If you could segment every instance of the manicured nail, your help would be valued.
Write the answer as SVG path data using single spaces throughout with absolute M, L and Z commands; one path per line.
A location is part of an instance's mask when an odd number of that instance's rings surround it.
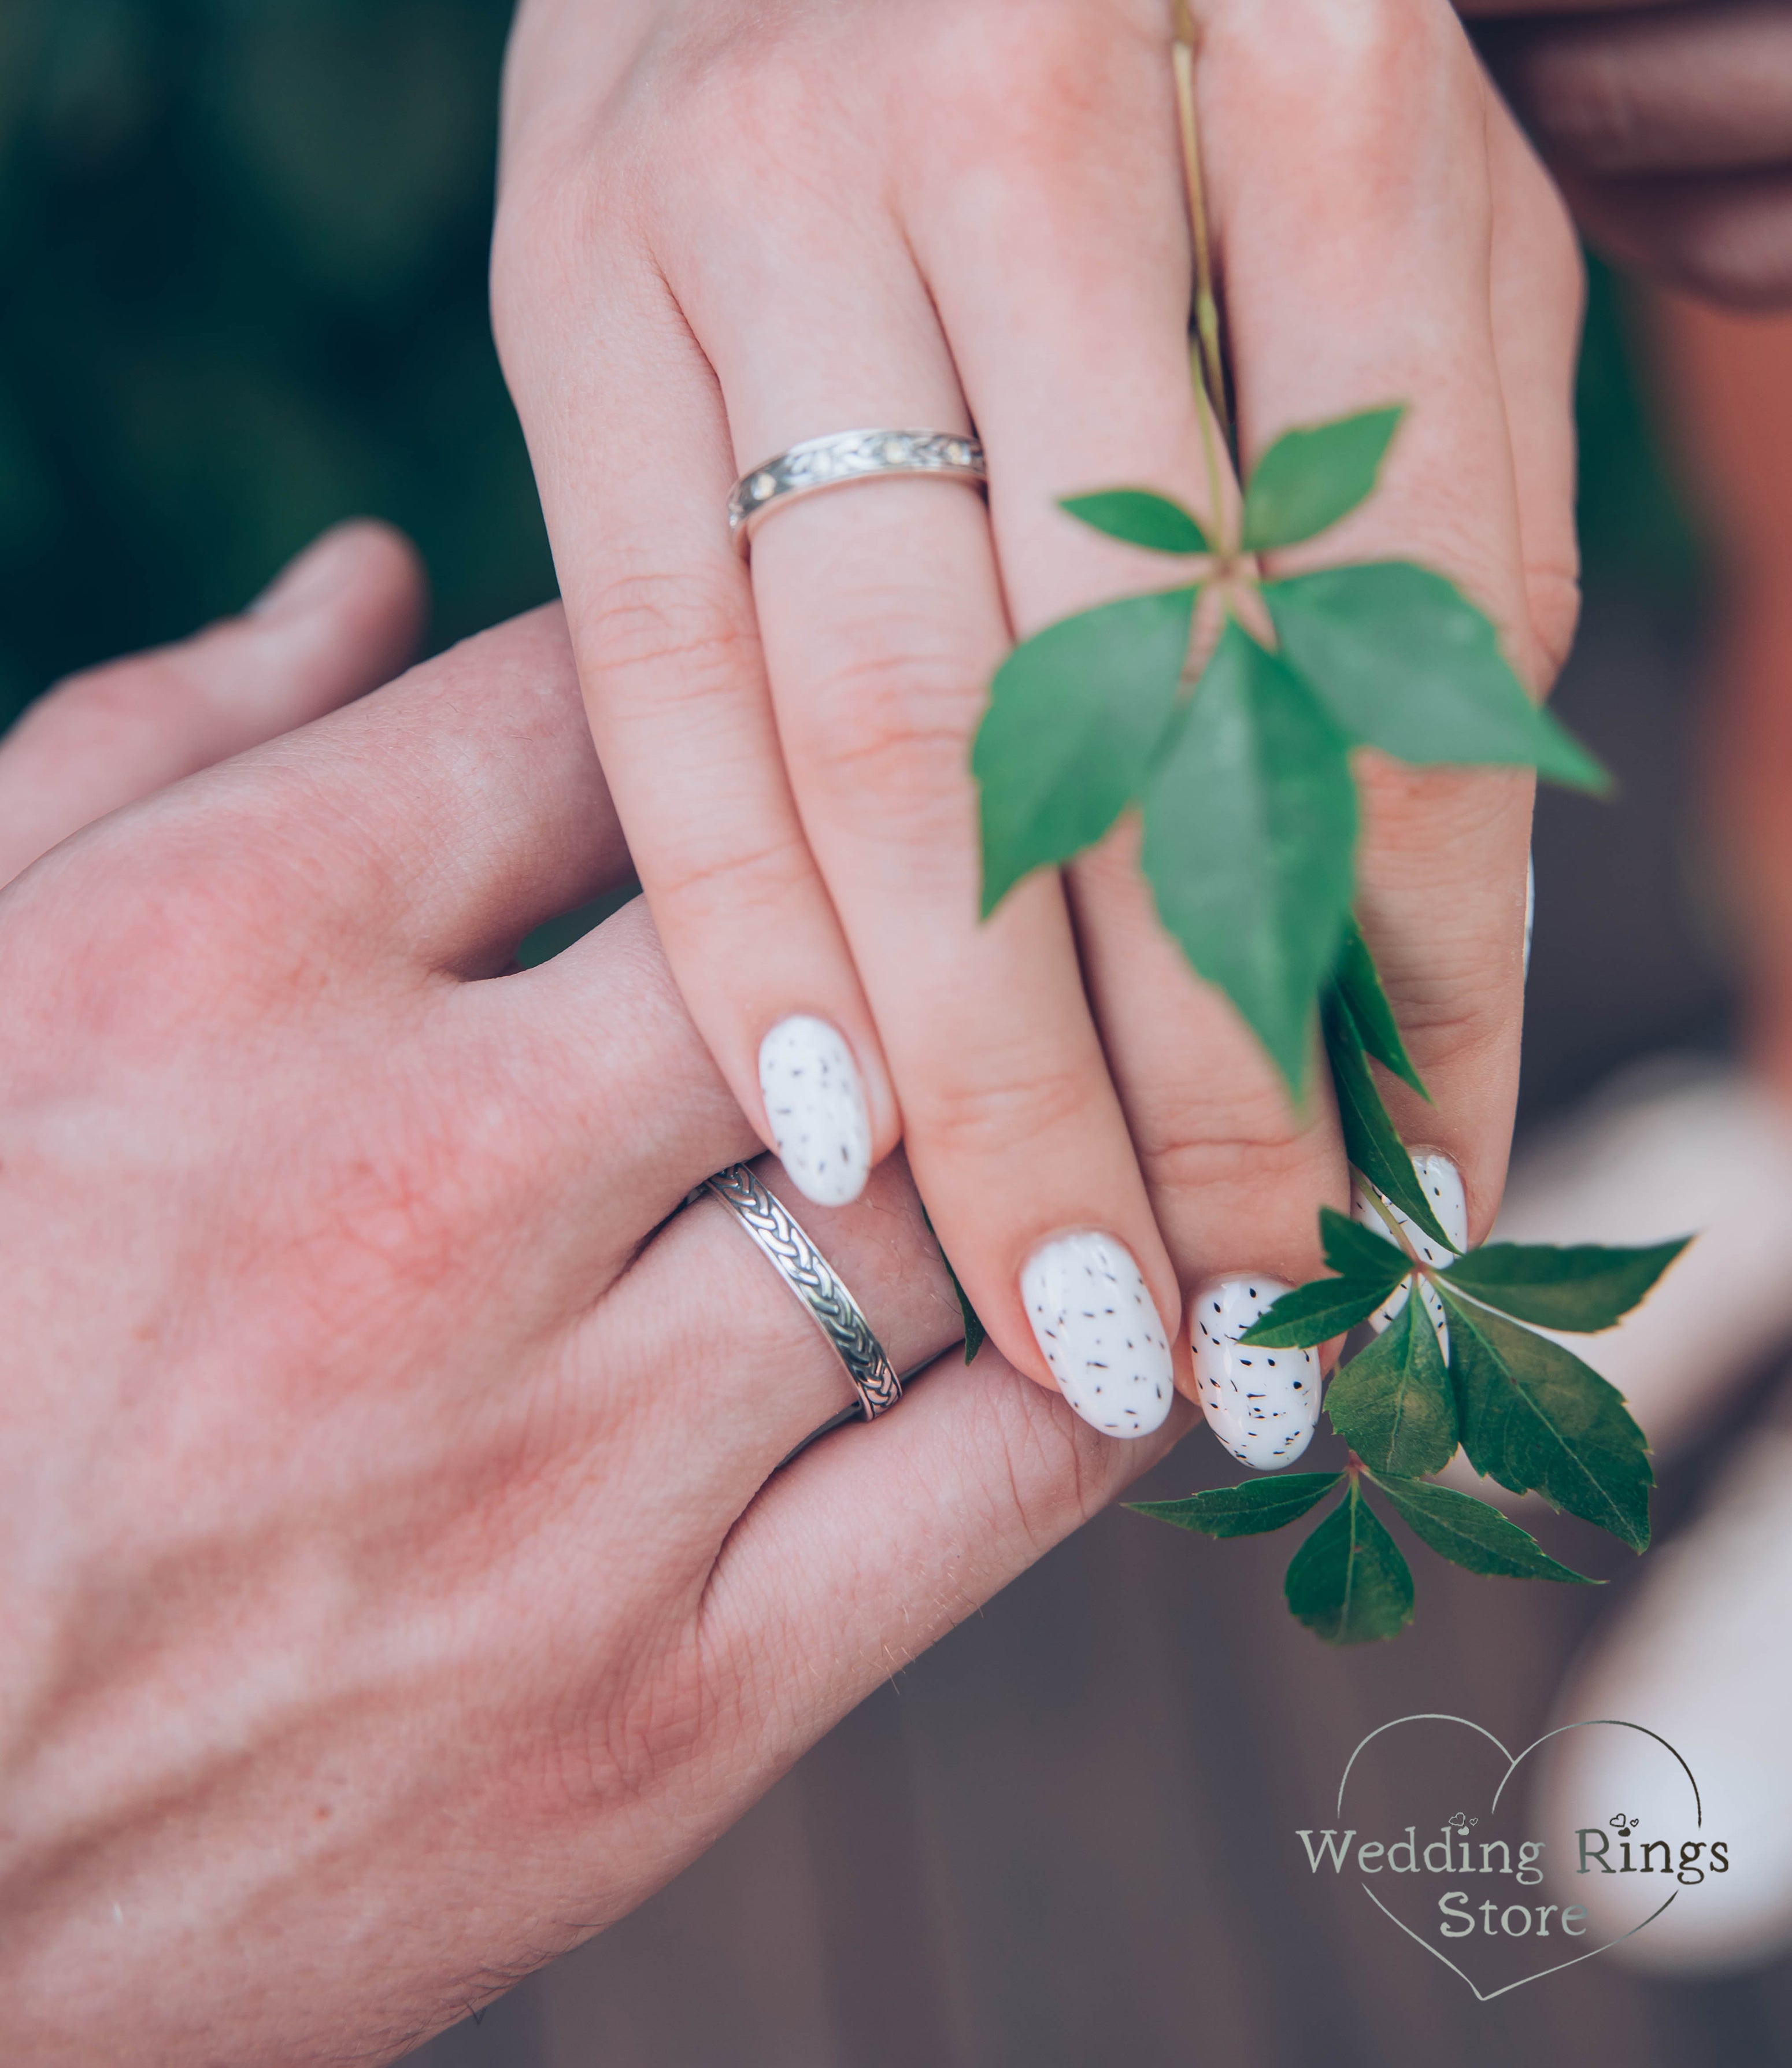
M 301 616 L 316 609 L 338 588 L 353 563 L 358 549 L 352 524 L 332 527 L 288 563 L 264 591 L 249 605 L 246 615 L 273 619 Z
M 1028 1321 L 1062 1394 L 1082 1419 L 1107 1434 L 1128 1439 L 1147 1435 L 1163 1424 L 1174 1401 L 1172 1354 L 1151 1294 L 1130 1252 L 1116 1240 L 1098 1231 L 1082 1231 L 1060 1237 L 1037 1251 L 1023 1270 L 1021 1288 Z
M 807 1199 L 823 1206 L 842 1207 L 859 1197 L 870 1170 L 870 1130 L 864 1087 L 850 1050 L 841 1032 L 824 1020 L 796 1015 L 779 1023 L 764 1037 L 759 1053 L 759 1081 L 776 1151 L 789 1176 Z
M 1438 1223 L 1451 1239 L 1452 1248 L 1444 1250 L 1416 1227 L 1407 1214 L 1357 1179 L 1353 1188 L 1352 1219 L 1391 1241 L 1396 1225 L 1419 1260 L 1438 1267 L 1445 1266 L 1468 1248 L 1466 1199 L 1461 1175 L 1452 1160 L 1440 1154 L 1427 1154 L 1414 1158 L 1414 1167 Z M 1444 1309 L 1437 1294 L 1428 1285 L 1421 1288 L 1421 1296 L 1447 1359 L 1448 1354 L 1448 1333 Z M 1379 1333 L 1399 1315 L 1408 1296 L 1403 1286 L 1370 1317 L 1370 1325 Z
M 1317 1349 L 1269 1349 L 1240 1345 L 1238 1340 L 1290 1287 L 1269 1277 L 1235 1277 L 1213 1282 L 1200 1290 L 1195 1301 L 1191 1339 L 1199 1400 L 1208 1422 L 1221 1443 L 1240 1461 L 1260 1471 L 1280 1470 L 1302 1455 L 1316 1430 L 1323 1382 Z

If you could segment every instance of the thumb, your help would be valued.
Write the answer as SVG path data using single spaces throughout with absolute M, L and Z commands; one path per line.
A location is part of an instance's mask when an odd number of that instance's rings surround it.
M 186 641 L 88 670 L 59 684 L 29 709 L 0 745 L 0 885 L 80 827 L 168 784 L 293 729 L 389 680 L 413 657 L 427 605 L 425 578 L 413 548 L 400 534 L 382 523 L 359 519 L 329 530 L 296 559 L 242 616 L 220 621 Z

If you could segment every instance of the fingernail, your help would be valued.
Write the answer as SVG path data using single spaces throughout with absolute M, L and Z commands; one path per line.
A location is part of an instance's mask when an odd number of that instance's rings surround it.
M 808 1199 L 824 1206 L 842 1207 L 860 1196 L 870 1170 L 870 1130 L 864 1088 L 850 1049 L 841 1032 L 825 1020 L 809 1016 L 794 1016 L 781 1021 L 764 1036 L 759 1052 L 759 1079 L 776 1150 L 790 1178 Z
M 246 615 L 271 619 L 300 616 L 315 609 L 339 587 L 356 554 L 351 526 L 339 525 L 325 532 L 287 564 L 267 588 L 248 605 Z
M 1191 1341 L 1199 1399 L 1207 1421 L 1222 1444 L 1239 1461 L 1261 1471 L 1280 1470 L 1303 1454 L 1317 1427 L 1323 1384 L 1317 1349 L 1269 1349 L 1240 1345 L 1238 1340 L 1290 1287 L 1279 1280 L 1258 1276 L 1224 1279 L 1203 1287 L 1195 1301 Z
M 1150 1291 L 1130 1252 L 1120 1242 L 1099 1231 L 1082 1231 L 1057 1238 L 1037 1252 L 1022 1272 L 1021 1288 L 1028 1319 L 1039 1345 L 1064 1397 L 1082 1419 L 1108 1435 L 1130 1439 L 1148 1435 L 1164 1422 L 1174 1400 L 1171 1350 Z
M 1352 1217 L 1360 1224 L 1391 1240 L 1396 1226 L 1420 1260 L 1442 1268 L 1468 1249 L 1466 1194 L 1460 1172 L 1449 1158 L 1434 1153 L 1414 1157 L 1414 1167 L 1438 1223 L 1451 1239 L 1452 1248 L 1444 1249 L 1418 1228 L 1406 1213 L 1357 1179 L 1353 1184 Z M 1421 1297 L 1437 1333 L 1441 1350 L 1448 1358 L 1449 1342 L 1445 1310 L 1436 1292 L 1428 1285 L 1421 1288 Z M 1399 1314 L 1408 1296 L 1403 1285 L 1369 1317 L 1371 1326 L 1379 1333 Z

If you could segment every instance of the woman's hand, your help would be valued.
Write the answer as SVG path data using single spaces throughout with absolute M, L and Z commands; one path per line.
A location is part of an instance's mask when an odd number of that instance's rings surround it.
M 1171 92 L 1170 0 L 863 0 L 820 10 L 756 0 L 523 0 L 511 52 L 495 278 L 499 344 L 535 456 L 593 731 L 674 971 L 723 1075 L 758 1132 L 811 1192 L 845 1197 L 900 1136 L 947 1249 L 1004 1354 L 1122 1434 L 1165 1409 L 1170 1366 L 1191 1386 L 1183 1300 L 1310 1274 L 1317 1205 L 1347 1196 L 1338 1133 L 1322 1095 L 1299 1117 L 1231 1008 L 1191 975 L 1158 923 L 1134 866 L 1130 827 L 1065 875 L 1032 878 L 979 925 L 976 804 L 967 759 L 991 673 L 1014 636 L 1116 592 L 1163 586 L 1165 563 L 1087 533 L 1054 507 L 1061 495 L 1130 482 L 1208 502 L 1186 347 L 1191 268 Z M 1541 692 L 1559 663 L 1575 618 L 1570 401 L 1580 277 L 1567 221 L 1442 0 L 1209 0 L 1198 75 L 1212 204 L 1247 460 L 1288 426 L 1396 399 L 1412 405 L 1378 498 L 1291 564 L 1411 556 L 1456 576 L 1500 621 L 1516 663 Z M 1530 783 L 1517 774 L 1415 771 L 1373 767 L 1362 915 L 1437 1106 L 1395 1105 L 1411 1135 L 1460 1167 L 1468 1228 L 1484 1233 L 1498 1201 L 1516 1081 Z M 941 480 L 867 482 L 769 515 L 742 566 L 723 514 L 735 475 L 804 438 L 870 425 L 962 431 L 975 423 L 989 455 L 990 501 Z M 1110 1349 L 1076 1339 L 1089 1263 L 1142 1301 L 1125 1345 L 1131 1423 L 1094 1395 Z M 785 1069 L 793 1023 L 828 1066 L 828 1096 L 805 1103 Z M 818 1172 L 800 1134 L 834 1152 Z
M 1589 233 L 1622 260 L 1701 295 L 1744 307 L 1780 307 L 1792 299 L 1792 14 L 1776 0 L 1459 0 L 1464 15 L 1489 18 L 1480 40 L 1499 77 L 1550 161 Z
M 1108 1445 L 988 1354 L 969 1372 L 955 1356 L 876 1423 L 841 1431 L 774 1477 L 777 1460 L 852 1397 L 840 1363 L 742 1228 L 717 1204 L 677 1211 L 690 1186 L 755 1143 L 681 1006 L 640 902 L 541 969 L 500 977 L 528 929 L 626 877 L 629 863 L 592 750 L 557 611 L 495 631 L 344 710 L 111 816 L 44 856 L 0 896 L 0 1236 L 8 1293 L 0 1403 L 0 1974 L 14 2057 L 35 2063 L 385 2062 L 628 1909 L 691 1858 L 847 1708 L 1115 1493 L 1163 1447 Z M 325 546 L 264 613 L 67 685 L 0 747 L 0 827 L 32 826 L 1 870 L 157 783 L 360 694 L 399 659 L 419 613 L 414 567 L 385 534 L 356 528 Z M 954 1341 L 956 1309 L 899 1158 L 851 1208 L 802 1213 L 904 1370 Z

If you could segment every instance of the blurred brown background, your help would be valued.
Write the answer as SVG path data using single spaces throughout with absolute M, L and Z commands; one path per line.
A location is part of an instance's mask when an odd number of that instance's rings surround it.
M 1416 1626 L 1394 1646 L 1330 1654 L 1281 1613 L 1282 1542 L 1208 1545 L 1118 1512 L 1102 1519 L 864 1706 L 704 1860 L 635 1916 L 413 2057 L 435 2068 L 1079 2068 L 1125 2062 L 1286 2068 L 1419 2062 L 1754 2068 L 1792 2060 L 1792 1965 L 1697 1985 L 1643 1983 L 1600 1961 L 1484 2007 L 1419 1951 L 1306 1874 L 1288 1834 L 1322 1817 L 1342 1757 L 1374 1724 L 1417 1709 L 1461 1712 L 1519 1744 L 1542 1728 L 1564 1662 L 1628 1580 L 1616 1551 L 1604 1595 L 1475 1580 L 1426 1559 Z M 176 633 L 244 600 L 310 535 L 352 510 L 385 515 L 417 535 L 431 564 L 442 641 L 540 600 L 552 584 L 538 510 L 487 332 L 483 279 L 503 0 L 0 0 L 0 723 L 63 670 Z M 1538 910 L 1523 1115 L 1534 1126 L 1637 1055 L 1733 1047 L 1745 1022 L 1767 1069 L 1781 1073 L 1792 973 L 1754 941 L 1792 938 L 1792 845 L 1781 795 L 1792 702 L 1792 330 L 1647 303 L 1597 271 L 1581 389 L 1588 614 L 1560 705 L 1622 779 L 1615 807 L 1546 796 L 1537 828 Z M 1664 1526 L 1685 1513 L 1759 1387 L 1670 1475 L 1659 1506 Z M 1182 1492 L 1228 1477 L 1219 1450 L 1198 1433 L 1149 1490 Z M 1597 1562 L 1602 1545 L 1570 1525 L 1550 1548 Z

